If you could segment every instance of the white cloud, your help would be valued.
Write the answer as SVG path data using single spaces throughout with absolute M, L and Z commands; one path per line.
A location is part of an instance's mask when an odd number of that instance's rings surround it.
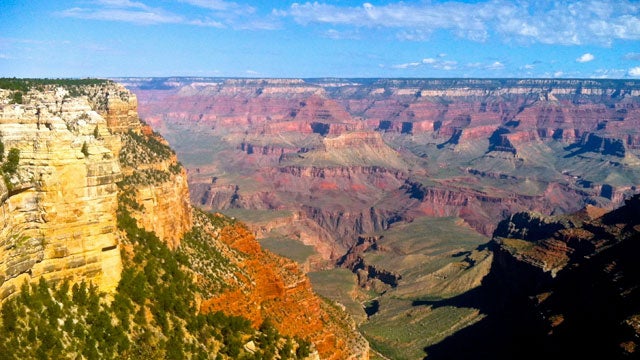
M 617 79 L 622 78 L 626 75 L 627 71 L 623 69 L 597 69 L 591 74 L 590 78 Z
M 398 28 L 398 38 L 406 40 L 423 41 L 434 31 L 441 30 L 450 31 L 460 37 L 476 41 L 485 41 L 494 36 L 499 36 L 506 42 L 513 40 L 520 42 L 569 45 L 590 44 L 610 45 L 615 39 L 632 40 L 640 40 L 640 4 L 629 0 L 561 0 L 550 2 L 527 0 L 512 2 L 505 0 L 494 0 L 471 3 L 464 3 L 455 1 L 437 2 L 426 1 L 418 3 L 398 2 L 377 6 L 369 3 L 356 7 L 340 6 L 317 2 L 295 3 L 288 9 L 276 12 L 281 16 L 289 16 L 301 24 L 317 23 L 338 24 L 359 27 L 375 27 Z
M 585 53 L 576 59 L 576 62 L 583 63 L 589 62 L 594 60 L 595 58 L 593 54 L 589 53 Z
M 402 3 L 393 3 L 381 6 L 377 6 L 367 3 L 359 7 L 343 7 L 315 2 L 302 4 L 294 3 L 288 10 L 277 12 L 283 16 L 289 16 L 299 23 L 303 24 L 314 23 L 323 23 L 349 25 L 359 27 L 382 27 L 403 29 L 397 36 L 404 40 L 425 40 L 435 29 L 447 29 L 455 31 L 459 36 L 471 37 L 478 40 L 484 40 L 487 36 L 487 31 L 482 19 L 476 16 L 471 17 L 473 5 L 451 2 L 441 4 L 425 5 L 413 5 Z
M 70 8 L 54 13 L 58 16 L 83 19 L 125 22 L 142 25 L 173 24 L 179 24 L 204 27 L 224 28 L 230 26 L 243 29 L 273 29 L 279 26 L 270 18 L 257 20 L 251 15 L 256 11 L 253 7 L 232 2 L 219 0 L 179 0 L 184 3 L 207 10 L 201 16 L 187 16 L 172 12 L 159 7 L 152 7 L 141 2 L 129 0 L 97 0 L 93 2 L 94 6 L 78 7 Z
M 439 61 L 433 64 L 433 68 L 438 69 L 449 71 L 449 70 L 453 70 L 457 68 L 457 62 L 455 61 Z
M 562 71 L 556 71 L 555 73 L 554 71 L 553 77 L 558 78 L 562 77 L 564 74 L 564 72 Z
M 533 64 L 525 64 L 524 67 L 524 69 L 531 70 L 535 68 L 535 65 Z
M 401 69 L 414 68 L 419 66 L 422 64 L 419 62 L 410 62 L 412 63 L 407 63 L 395 65 L 392 66 L 392 68 Z
M 136 8 L 104 8 L 96 9 L 80 8 L 76 7 L 58 12 L 57 15 L 64 17 L 68 17 L 92 20 L 101 20 L 127 22 L 144 25 L 162 24 L 171 23 L 175 24 L 189 22 L 184 17 L 174 14 L 166 12 L 160 9 Z
M 247 13 L 251 13 L 255 12 L 255 8 L 247 5 L 241 5 L 237 3 L 219 0 L 180 0 L 181 2 L 190 4 L 191 5 L 203 8 L 212 10 L 225 11 L 233 10 Z
M 355 40 L 360 39 L 360 35 L 356 32 L 348 31 L 339 31 L 335 29 L 329 29 L 323 33 L 324 37 L 325 37 L 336 40 Z
M 494 70 L 499 70 L 504 68 L 505 66 L 504 64 L 499 61 L 496 61 L 491 64 L 487 66 L 487 69 Z
M 418 29 L 409 29 L 400 31 L 396 34 L 396 38 L 401 41 L 415 41 L 420 42 L 428 40 L 432 32 L 428 30 Z
M 400 69 L 404 69 L 422 67 L 428 67 L 433 69 L 440 70 L 449 71 L 457 69 L 458 65 L 458 62 L 453 60 L 442 60 L 442 57 L 438 58 L 424 58 L 420 61 L 412 62 L 390 66 L 393 68 Z
M 636 67 L 634 67 L 630 69 L 629 68 L 628 74 L 629 76 L 634 77 L 640 77 L 640 66 Z
M 631 52 L 624 55 L 623 59 L 628 60 L 633 60 L 640 61 L 640 53 L 632 52 Z
M 0 59 L 4 59 L 5 60 L 10 59 L 12 58 L 8 56 L 8 55 L 0 53 Z

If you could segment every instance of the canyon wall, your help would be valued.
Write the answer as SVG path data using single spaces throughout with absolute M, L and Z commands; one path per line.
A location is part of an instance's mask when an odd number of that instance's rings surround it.
M 141 115 L 174 145 L 188 170 L 192 202 L 213 209 L 224 210 L 229 208 L 291 210 L 300 222 L 315 223 L 304 231 L 313 235 L 304 242 L 313 245 L 327 259 L 337 260 L 364 233 L 383 230 L 390 224 L 423 216 L 458 216 L 480 232 L 490 236 L 499 220 L 521 210 L 534 210 L 548 215 L 575 211 L 589 204 L 612 208 L 636 192 L 640 177 L 638 150 L 640 111 L 640 82 L 629 80 L 470 79 L 247 79 L 171 78 L 154 80 L 122 79 L 141 99 Z M 364 177 L 359 169 L 377 169 Z
M 8 180 L 3 184 L 2 221 L 2 251 L 0 255 L 0 298 L 4 299 L 12 294 L 26 281 L 31 282 L 43 277 L 49 280 L 92 280 L 104 291 L 113 291 L 119 280 L 121 266 L 116 227 L 117 189 L 116 182 L 121 179 L 121 167 L 118 161 L 119 137 L 109 126 L 103 110 L 95 109 L 86 98 L 70 97 L 64 88 L 50 87 L 43 91 L 33 91 L 25 94 L 22 104 L 8 104 L 8 91 L 3 90 L 0 114 L 0 138 L 6 151 L 18 148 L 20 160 L 17 174 L 4 177 Z M 120 86 L 111 84 L 88 89 L 92 95 L 104 98 L 107 112 L 111 92 L 130 93 Z M 135 113 L 135 95 L 127 101 Z
M 3 147 L 0 188 L 1 203 L 0 233 L 0 303 L 16 295 L 22 285 L 44 279 L 54 284 L 68 279 L 72 284 L 85 280 L 98 285 L 99 290 L 113 294 L 119 285 L 123 264 L 122 258 L 135 259 L 135 246 L 123 231 L 135 231 L 132 224 L 125 230 L 120 217 L 130 216 L 138 226 L 155 235 L 175 253 L 190 253 L 192 244 L 181 245 L 186 236 L 193 241 L 196 225 L 208 224 L 204 247 L 197 250 L 207 253 L 221 249 L 216 265 L 201 271 L 195 263 L 190 263 L 187 270 L 194 281 L 216 282 L 222 276 L 231 281 L 213 293 L 204 293 L 185 301 L 197 303 L 203 313 L 217 310 L 248 318 L 256 329 L 266 320 L 272 321 L 280 333 L 309 341 L 313 344 L 311 356 L 332 359 L 368 359 L 368 343 L 357 332 L 353 323 L 331 304 L 320 299 L 312 291 L 308 280 L 293 263 L 264 251 L 241 224 L 215 227 L 190 205 L 187 173 L 166 141 L 137 117 L 137 97 L 121 86 L 110 81 L 99 81 L 91 85 L 73 85 L 74 81 L 61 81 L 61 84 L 34 85 L 23 93 L 20 103 L 13 101 L 16 90 L 0 90 L 0 137 Z M 14 169 L 10 165 L 13 154 L 20 152 Z M 251 311 L 242 311 L 246 305 Z
M 626 200 L 623 206 L 610 212 L 591 206 L 573 214 L 550 217 L 532 213 L 519 213 L 501 222 L 490 245 L 494 254 L 491 270 L 473 296 L 467 297 L 467 304 L 481 308 L 487 315 L 486 319 L 443 342 L 427 349 L 427 353 L 435 358 L 462 357 L 469 353 L 499 359 L 552 357 L 560 353 L 583 358 L 637 358 L 640 309 L 638 302 L 640 295 L 637 275 L 640 271 L 635 256 L 640 246 L 640 228 L 637 215 L 640 210 L 640 198 L 636 196 Z M 466 343 L 466 350 L 459 347 L 461 339 Z

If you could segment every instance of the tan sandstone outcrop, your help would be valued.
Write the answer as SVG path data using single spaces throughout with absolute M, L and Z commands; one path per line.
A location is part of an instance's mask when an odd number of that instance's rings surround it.
M 18 174 L 10 179 L 9 190 L 4 186 L 0 218 L 0 300 L 10 296 L 26 281 L 34 281 L 42 277 L 55 280 L 68 279 L 74 281 L 89 279 L 105 291 L 113 290 L 120 279 L 121 262 L 116 234 L 117 182 L 121 177 L 120 166 L 113 149 L 119 149 L 119 138 L 112 134 L 104 117 L 95 111 L 86 97 L 69 97 L 67 91 L 61 88 L 50 87 L 42 91 L 30 91 L 25 97 L 24 104 L 8 104 L 5 100 L 0 107 L 0 137 L 7 151 L 15 147 L 21 151 Z M 127 91 L 116 85 L 112 88 L 94 89 L 96 94 L 111 90 Z
M 31 282 L 43 277 L 48 280 L 89 280 L 98 285 L 102 291 L 112 292 L 118 284 L 122 268 L 116 228 L 116 216 L 118 189 L 116 183 L 133 170 L 119 164 L 119 154 L 123 145 L 121 139 L 122 134 L 131 131 L 141 134 L 152 135 L 151 129 L 142 125 L 137 115 L 137 97 L 118 84 L 107 82 L 102 85 L 83 86 L 83 96 L 70 96 L 69 91 L 61 87 L 47 86 L 43 89 L 26 92 L 23 104 L 9 104 L 10 91 L 0 89 L 0 138 L 7 153 L 12 147 L 20 150 L 19 171 L 5 184 L 1 183 L 0 234 L 0 301 L 16 292 L 25 281 Z M 183 235 L 191 226 L 191 209 L 188 203 L 188 188 L 184 171 L 178 171 L 161 184 L 141 185 L 136 188 L 137 199 L 145 210 L 134 215 L 145 229 L 155 232 L 174 249 Z M 170 159 L 145 165 L 166 172 L 178 163 L 174 154 Z

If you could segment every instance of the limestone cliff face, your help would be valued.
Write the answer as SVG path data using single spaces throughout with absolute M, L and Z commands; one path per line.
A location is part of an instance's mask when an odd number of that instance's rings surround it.
M 10 296 L 26 281 L 34 281 L 41 277 L 54 280 L 68 279 L 74 281 L 89 279 L 106 291 L 113 289 L 119 280 L 121 264 L 116 233 L 117 183 L 121 178 L 121 170 L 115 150 L 119 148 L 119 138 L 111 133 L 107 122 L 85 97 L 68 97 L 68 91 L 62 88 L 48 87 L 41 91 L 31 91 L 26 94 L 22 104 L 8 104 L 6 91 L 0 94 L 0 136 L 6 151 L 13 148 L 20 149 L 19 173 L 9 179 L 9 189 L 3 185 L 2 208 L 0 218 L 0 238 L 2 242 L 0 253 L 0 300 Z M 94 95 L 112 91 L 127 91 L 112 84 L 101 88 L 93 88 Z
M 131 244 L 117 226 L 117 214 L 125 207 L 141 227 L 154 233 L 176 251 L 182 251 L 187 245 L 180 246 L 185 234 L 193 230 L 196 211 L 190 207 L 186 173 L 165 140 L 138 119 L 136 97 L 119 85 L 106 81 L 102 84 L 72 89 L 49 85 L 25 93 L 22 104 L 11 104 L 11 91 L 0 90 L 0 137 L 6 153 L 11 149 L 19 149 L 20 157 L 17 172 L 4 173 L 6 181 L 0 181 L 0 302 L 15 293 L 25 281 L 34 282 L 41 278 L 54 281 L 68 280 L 74 283 L 85 279 L 98 285 L 101 291 L 114 292 L 122 272 L 121 247 L 131 252 Z M 210 246 L 224 249 L 219 260 L 224 264 L 207 270 L 228 275 L 229 282 L 217 296 L 203 301 L 202 311 L 219 310 L 249 318 L 257 328 L 267 318 L 272 319 L 282 333 L 307 339 L 313 343 L 316 350 L 313 354 L 329 359 L 368 359 L 368 344 L 345 314 L 313 293 L 308 278 L 298 270 L 297 264 L 261 250 L 259 244 L 243 226 L 210 229 Z M 190 270 L 196 280 L 202 276 L 195 267 Z
M 116 221 L 118 190 L 117 182 L 133 172 L 123 151 L 128 149 L 130 134 L 153 136 L 151 129 L 143 126 L 137 115 L 137 98 L 123 87 L 111 82 L 98 85 L 89 85 L 71 89 L 50 85 L 25 93 L 22 104 L 10 104 L 11 91 L 0 90 L 0 137 L 6 152 L 14 148 L 20 151 L 19 169 L 0 189 L 2 195 L 0 269 L 0 300 L 10 296 L 26 281 L 34 281 L 42 277 L 46 279 L 78 281 L 88 279 L 98 284 L 103 291 L 112 291 L 119 281 L 121 268 Z M 137 201 L 144 206 L 141 212 L 134 214 L 145 229 L 153 231 L 173 248 L 179 245 L 179 239 L 192 225 L 185 172 L 178 166 L 175 154 L 169 154 L 165 159 L 148 158 L 143 169 L 165 174 L 155 181 L 138 184 L 135 191 Z M 138 155 L 145 152 L 137 147 Z M 165 141 L 156 136 L 156 142 Z
M 135 201 L 143 207 L 138 211 L 134 211 L 133 215 L 141 226 L 147 230 L 154 232 L 173 249 L 177 248 L 182 237 L 193 225 L 189 200 L 189 191 L 185 171 L 178 164 L 176 155 L 170 149 L 165 140 L 151 130 L 146 124 L 140 128 L 141 133 L 130 132 L 123 135 L 123 147 L 120 153 L 120 159 L 126 179 L 134 179 L 132 189 L 135 194 Z

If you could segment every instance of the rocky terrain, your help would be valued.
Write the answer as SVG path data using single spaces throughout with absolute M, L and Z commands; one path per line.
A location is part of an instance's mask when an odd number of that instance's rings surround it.
M 368 359 L 368 345 L 342 310 L 314 295 L 307 277 L 290 261 L 262 250 L 253 236 L 243 225 L 221 215 L 206 215 L 190 207 L 186 173 L 164 139 L 138 118 L 136 96 L 115 82 L 99 80 L 29 80 L 3 79 L 0 91 L 0 138 L 2 145 L 2 210 L 0 264 L 0 302 L 6 304 L 2 309 L 0 352 L 12 348 L 15 357 L 57 357 L 63 354 L 107 358 L 119 353 L 128 358 L 179 358 L 204 354 L 226 358 L 261 356 L 280 353 L 293 358 Z M 84 297 L 99 298 L 87 315 Z M 49 317 L 30 318 L 42 304 Z M 95 319 L 101 315 L 113 318 L 106 323 Z M 67 304 L 72 284 L 74 305 Z M 51 338 L 62 339 L 54 344 L 46 342 Z M 24 343 L 34 332 L 37 338 Z M 115 334 L 103 340 L 100 334 Z M 179 337 L 181 345 L 171 345 Z M 90 332 L 79 337 L 77 331 Z M 54 327 L 39 322 L 41 318 Z
M 640 84 L 632 81 L 566 80 L 470 80 L 247 79 L 122 79 L 141 99 L 141 114 L 150 124 L 168 138 L 189 170 L 192 202 L 213 209 L 234 208 L 292 210 L 296 222 L 309 221 L 330 234 L 307 227 L 300 234 L 304 242 L 315 246 L 323 259 L 337 259 L 356 241 L 358 234 L 383 229 L 393 222 L 421 216 L 458 216 L 485 235 L 491 234 L 498 219 L 521 210 L 535 210 L 546 214 L 571 212 L 590 204 L 612 208 L 635 191 L 638 180 L 638 96 Z
M 634 257 L 638 250 L 640 235 L 638 212 L 640 208 L 640 197 L 634 196 L 626 201 L 624 206 L 609 212 L 591 207 L 569 215 L 549 217 L 533 213 L 518 213 L 500 223 L 490 244 L 494 253 L 494 260 L 490 271 L 480 286 L 473 291 L 441 302 L 417 302 L 416 306 L 472 306 L 480 309 L 486 316 L 483 320 L 440 343 L 426 349 L 430 358 L 547 358 L 565 354 L 580 358 L 606 358 L 617 359 L 636 358 L 638 354 L 638 318 L 640 313 L 638 285 L 640 269 Z
M 114 290 L 120 277 L 121 263 L 116 230 L 117 189 L 116 182 L 122 179 L 122 171 L 117 155 L 121 146 L 118 134 L 111 131 L 111 125 L 121 128 L 137 122 L 136 98 L 125 89 L 114 85 L 109 89 L 95 84 L 87 87 L 87 99 L 71 98 L 66 90 L 53 88 L 40 92 L 31 92 L 24 95 L 21 104 L 8 104 L 11 91 L 1 90 L 0 138 L 6 150 L 17 149 L 20 155 L 20 172 L 0 184 L 2 192 L 2 252 L 0 256 L 0 298 L 4 299 L 19 289 L 23 282 L 45 277 L 50 280 L 73 279 L 92 279 L 105 291 Z
M 640 83 L 630 80 L 474 79 L 232 79 L 188 78 L 118 79 L 139 96 L 141 116 L 168 139 L 187 169 L 192 204 L 243 218 L 263 243 L 284 255 L 301 261 L 321 293 L 340 302 L 360 321 L 360 329 L 379 352 L 395 358 L 415 358 L 453 332 L 479 322 L 487 315 L 476 306 L 415 307 L 414 302 L 454 298 L 476 290 L 493 265 L 504 258 L 483 245 L 497 229 L 498 221 L 528 210 L 546 217 L 572 213 L 591 205 L 611 211 L 635 193 L 640 182 L 639 142 Z M 553 275 L 569 261 L 564 243 L 549 239 L 534 250 L 518 254 Z M 343 267 L 353 272 L 352 276 L 331 268 Z M 403 316 L 412 317 L 411 326 L 399 319 Z

